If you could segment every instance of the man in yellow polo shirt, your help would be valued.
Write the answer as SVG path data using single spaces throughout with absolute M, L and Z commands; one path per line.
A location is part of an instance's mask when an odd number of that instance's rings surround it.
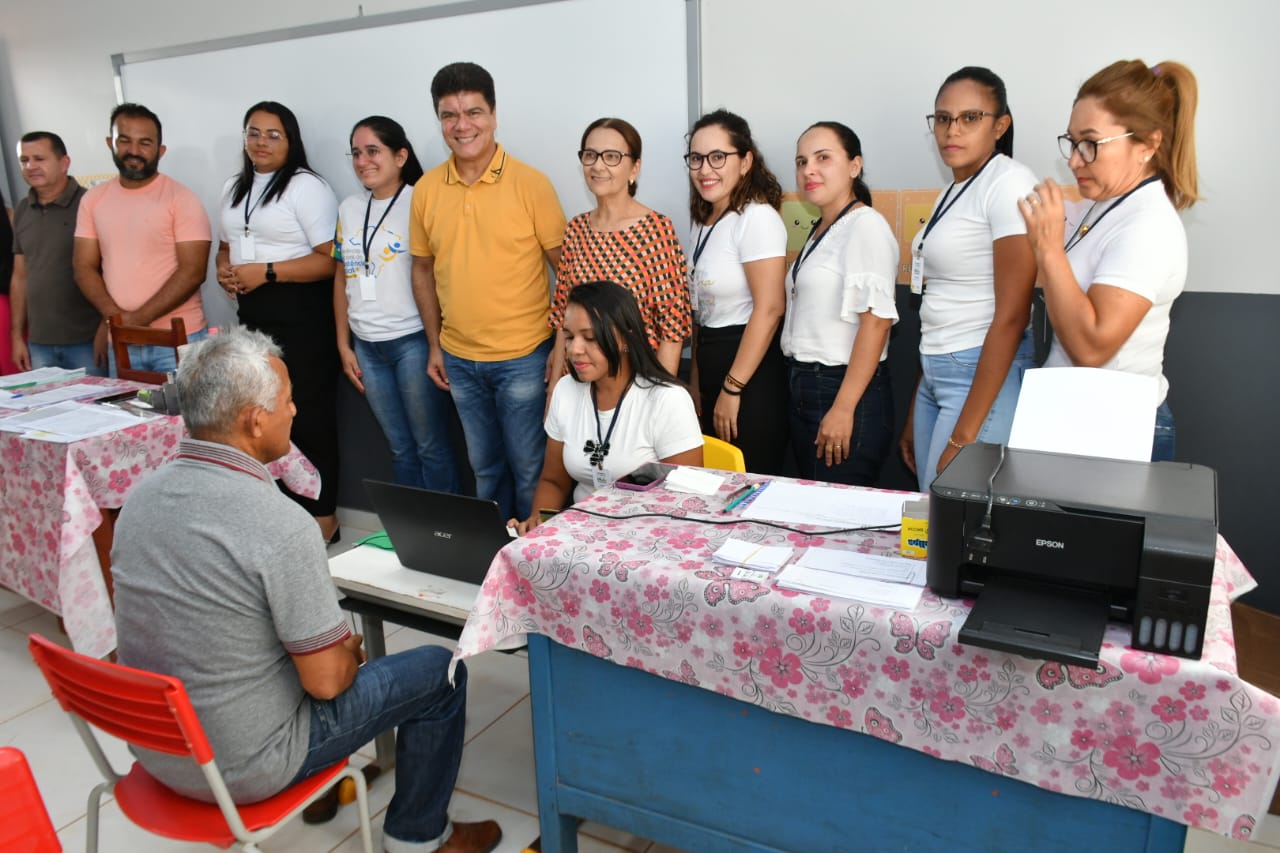
M 444 67 L 434 77 L 430 89 L 443 137 L 452 154 L 446 162 L 426 173 L 414 187 L 410 223 L 413 287 L 430 347 L 428 375 L 441 388 L 451 392 L 461 419 L 479 496 L 497 501 L 505 518 L 527 518 L 543 460 L 546 370 L 552 342 L 548 319 L 550 291 L 548 264 L 555 269 L 567 221 L 548 177 L 508 154 L 495 140 L 496 108 L 493 79 L 483 67 L 462 61 Z

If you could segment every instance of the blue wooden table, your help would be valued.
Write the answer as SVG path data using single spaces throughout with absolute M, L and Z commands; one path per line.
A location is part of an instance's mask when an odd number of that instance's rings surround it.
M 869 736 L 770 712 L 725 696 L 617 665 L 530 633 L 529 662 L 542 851 L 570 853 L 577 850 L 577 816 L 697 853 L 720 851 L 997 851 L 1182 851 L 1186 827 L 1163 818 L 1095 800 L 1059 794 L 955 762 L 944 761 Z

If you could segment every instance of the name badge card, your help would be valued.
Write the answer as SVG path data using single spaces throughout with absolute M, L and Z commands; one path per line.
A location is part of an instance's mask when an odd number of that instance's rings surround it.
M 594 490 L 599 490 L 610 484 L 610 480 L 607 473 L 599 467 L 592 466 L 591 470 L 593 486 Z
M 923 292 L 923 283 L 924 279 L 923 266 L 924 262 L 922 253 L 915 252 L 912 257 L 910 288 L 912 293 L 918 295 Z
M 253 235 L 248 232 L 240 236 L 239 249 L 242 261 L 252 261 L 256 260 L 256 254 L 255 241 Z
M 362 301 L 376 301 L 376 277 L 367 273 L 359 276 L 358 280 L 359 284 L 360 296 Z

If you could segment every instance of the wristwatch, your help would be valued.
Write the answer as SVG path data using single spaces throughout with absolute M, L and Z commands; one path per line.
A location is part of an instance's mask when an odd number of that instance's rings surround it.
M 277 281 L 277 275 L 275 271 L 273 262 L 267 262 L 265 270 L 265 282 L 270 283 Z

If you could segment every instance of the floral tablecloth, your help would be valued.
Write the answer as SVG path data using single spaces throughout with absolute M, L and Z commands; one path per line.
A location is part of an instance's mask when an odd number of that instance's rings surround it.
M 180 417 L 162 417 L 120 431 L 64 444 L 26 438 L 4 430 L 0 419 L 0 584 L 62 616 L 68 635 L 77 651 L 99 658 L 116 648 L 114 618 L 92 535 L 103 519 L 101 508 L 119 508 L 142 477 L 176 455 L 184 430 Z M 268 467 L 296 493 L 313 498 L 319 492 L 320 477 L 311 462 L 292 446 L 289 454 Z M 96 380 L 137 388 L 136 383 Z
M 1108 801 L 1237 838 L 1247 838 L 1269 804 L 1280 753 L 1280 700 L 1239 679 L 1228 602 L 1257 586 L 1228 545 L 1220 538 L 1203 657 L 1197 661 L 1131 650 L 1128 626 L 1109 625 L 1097 671 L 959 644 L 957 637 L 971 603 L 926 592 L 915 611 L 903 612 L 732 579 L 709 556 L 728 537 L 792 546 L 846 546 L 863 552 L 896 554 L 897 534 L 805 535 L 750 522 L 716 527 L 686 519 L 724 520 L 718 509 L 748 475 L 733 475 L 711 499 L 657 489 L 643 493 L 604 489 L 575 507 L 616 517 L 651 512 L 678 516 L 604 519 L 570 509 L 501 550 L 491 567 L 458 645 L 456 658 L 520 644 L 527 632 L 541 633 L 568 647 L 813 722 L 858 731 L 946 760 L 962 762 L 1060 793 Z

